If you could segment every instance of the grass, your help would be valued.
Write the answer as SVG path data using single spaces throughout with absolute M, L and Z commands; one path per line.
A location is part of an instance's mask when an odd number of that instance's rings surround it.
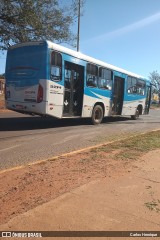
M 160 108 L 160 104 L 156 103 L 158 104 L 151 104 L 151 108 L 154 109 L 156 108 Z
M 89 140 L 92 142 L 97 144 L 98 142 L 98 144 L 103 143 L 114 141 L 118 140 L 123 137 L 129 137 L 130 135 L 130 133 L 126 133 L 125 131 L 125 133 L 121 132 L 122 133 L 119 133 L 115 135 L 103 136 L 99 136 L 94 139 L 95 140 Z
M 112 144 L 114 148 L 122 148 L 122 150 L 119 154 L 119 158 L 120 157 L 131 159 L 141 156 L 143 154 L 155 149 L 160 148 L 160 131 L 155 131 L 157 132 L 152 132 L 137 136 L 135 136 L 129 139 L 123 140 L 120 142 Z
M 80 165 L 81 164 L 85 164 L 83 163 L 89 162 L 89 159 L 85 158 L 83 158 L 79 160 Z
M 154 196 L 154 191 L 151 191 L 152 190 L 152 186 L 149 185 L 145 187 L 147 188 L 145 189 L 150 190 L 149 192 L 148 192 L 150 196 L 152 199 L 150 202 L 146 202 L 144 205 L 151 211 L 156 211 L 158 214 L 160 211 L 160 201 L 158 198 L 157 201 L 155 197 Z
M 155 201 L 154 199 L 152 202 L 147 202 L 146 201 L 145 206 L 151 211 L 155 210 L 156 212 L 160 212 L 160 208 L 158 208 L 158 204 L 159 206 L 158 202 L 159 204 L 160 200 Z
M 100 154 L 101 153 L 109 153 L 115 150 L 120 150 L 115 156 L 117 160 L 117 158 L 128 160 L 135 160 L 142 155 L 152 150 L 160 148 L 160 130 L 158 131 L 156 131 L 139 135 L 130 137 L 120 141 L 117 140 L 116 142 L 98 147 L 91 150 L 89 151 L 92 153 Z
M 133 151 L 129 151 L 129 149 L 125 150 L 127 149 L 124 150 L 117 154 L 116 155 L 115 157 L 118 159 L 127 160 L 127 159 L 130 160 L 137 160 L 135 159 L 141 155 L 137 152 Z
M 106 160 L 107 158 L 111 158 L 115 160 L 124 160 L 126 164 L 127 164 L 136 160 L 141 156 L 146 153 L 152 150 L 159 149 L 160 149 L 160 130 L 156 130 L 158 131 L 154 131 L 143 134 L 139 134 L 129 137 L 124 135 L 125 139 L 120 140 L 116 140 L 114 143 L 104 144 L 102 146 L 93 148 L 89 152 L 88 159 L 84 158 L 80 160 L 80 163 L 93 163 L 97 161 L 99 159 L 101 162 L 101 159 Z M 155 200 L 154 196 L 154 192 L 152 190 L 152 186 L 148 184 L 145 188 L 149 191 L 149 194 L 151 198 L 151 201 L 149 202 L 144 203 L 144 205 L 148 210 L 157 212 L 158 214 L 160 211 L 160 201 L 159 199 Z
M 112 145 L 115 146 L 116 144 L 117 148 L 121 148 L 120 147 L 124 148 L 128 148 L 133 150 L 142 151 L 144 152 L 152 150 L 156 148 L 160 148 L 160 130 L 158 131 L 152 132 L 136 136 L 132 137 L 129 139 L 122 140 L 122 141 L 117 144 L 115 143 Z

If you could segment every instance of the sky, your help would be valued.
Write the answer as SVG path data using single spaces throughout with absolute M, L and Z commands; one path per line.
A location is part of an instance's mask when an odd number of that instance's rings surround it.
M 83 10 L 83 16 L 81 17 L 80 28 L 80 52 L 87 55 L 124 69 L 138 74 L 148 78 L 149 74 L 155 70 L 160 71 L 160 0 L 85 0 L 85 4 Z M 5 72 L 5 55 L 0 54 L 0 73 Z M 76 22 L 73 31 L 77 30 Z M 68 0 L 60 0 L 65 2 Z

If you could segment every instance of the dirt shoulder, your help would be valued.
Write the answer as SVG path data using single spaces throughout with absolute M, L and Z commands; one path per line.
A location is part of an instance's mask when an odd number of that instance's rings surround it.
M 4 94 L 0 94 L 0 110 L 1 110 L 5 109 L 5 105 Z
M 88 149 L 85 151 L 69 154 L 52 159 L 36 164 L 24 166 L 20 168 L 0 172 L 0 187 L 1 191 L 0 196 L 0 204 L 1 208 L 0 213 L 0 224 L 3 224 L 18 215 L 36 207 L 42 204 L 50 201 L 65 193 L 70 191 L 80 186 L 95 180 L 108 179 L 108 181 L 119 178 L 129 173 L 133 169 L 137 168 L 137 161 L 149 151 L 153 151 L 153 159 L 154 157 L 154 149 L 160 149 L 160 131 L 153 131 L 149 133 L 131 137 L 120 141 L 116 141 L 113 143 L 100 145 L 96 147 Z M 157 211 L 160 211 L 160 202 L 156 202 Z M 145 207 L 152 208 L 152 204 Z
M 97 179 L 101 179 L 106 177 L 111 178 L 117 177 L 127 171 L 126 164 L 122 164 L 122 162 L 119 162 L 112 157 L 118 152 L 117 151 L 110 153 L 98 154 L 93 153 L 95 152 L 85 152 L 77 154 L 72 156 L 64 157 L 60 157 L 55 160 L 51 160 L 19 169 L 16 169 L 9 172 L 5 172 L 0 174 L 0 178 L 1 186 L 0 185 L 1 192 L 0 201 L 1 209 L 0 216 L 1 214 L 0 224 L 7 222 L 8 220 L 41 204 L 49 201 L 61 195 L 66 192 L 68 192 L 77 187 Z
M 0 112 L 10 112 L 11 110 L 6 109 L 5 102 L 4 94 L 0 94 Z

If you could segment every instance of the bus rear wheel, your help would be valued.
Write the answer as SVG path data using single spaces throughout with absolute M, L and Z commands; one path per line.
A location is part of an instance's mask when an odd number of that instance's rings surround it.
M 92 113 L 92 124 L 97 125 L 95 124 L 100 124 L 102 122 L 103 118 L 103 109 L 100 105 L 96 105 L 93 110 Z
M 131 118 L 133 120 L 137 120 L 138 119 L 140 114 L 139 115 L 139 110 L 137 108 L 135 115 L 132 115 Z

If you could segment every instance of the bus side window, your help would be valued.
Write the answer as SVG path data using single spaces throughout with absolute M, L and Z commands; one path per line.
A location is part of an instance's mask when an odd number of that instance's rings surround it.
M 128 93 L 132 93 L 132 78 L 129 76 L 128 75 L 127 82 L 127 91 Z
M 145 87 L 146 89 L 145 81 L 141 80 L 142 79 L 137 79 L 133 77 L 128 76 L 127 83 L 127 91 L 129 94 L 133 94 L 144 95 L 145 93 Z
M 60 53 L 53 51 L 52 50 L 51 57 L 51 80 L 56 81 L 61 81 L 62 77 L 62 57 Z
M 137 93 L 140 95 L 144 95 L 145 93 L 145 87 L 146 89 L 145 81 L 138 79 L 137 82 Z
M 98 73 L 98 67 L 96 65 L 88 63 L 87 66 L 87 86 L 92 87 L 97 87 Z
M 110 90 L 112 89 L 112 71 L 101 67 L 99 68 L 99 72 L 98 87 L 100 88 Z
M 137 79 L 133 77 L 128 76 L 127 83 L 127 92 L 130 94 L 137 94 L 137 85 L 136 87 L 137 83 Z

